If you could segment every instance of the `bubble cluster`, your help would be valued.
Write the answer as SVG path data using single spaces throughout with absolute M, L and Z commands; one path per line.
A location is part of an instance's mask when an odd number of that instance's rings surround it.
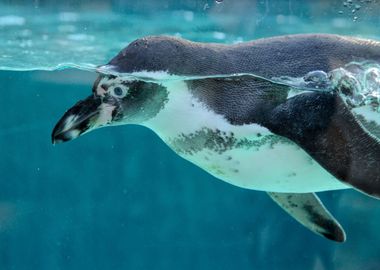
M 311 91 L 338 92 L 343 99 L 350 108 L 355 108 L 365 106 L 370 106 L 373 111 L 380 112 L 380 65 L 374 62 L 365 61 L 367 62 L 352 62 L 340 68 L 335 69 L 327 73 L 320 70 L 311 71 L 302 77 L 291 77 L 285 76 L 275 77 L 270 79 L 273 83 L 285 85 L 289 86 L 295 94 L 305 91 Z
M 361 10 L 363 6 L 372 2 L 372 0 L 344 0 L 342 4 L 344 9 L 346 9 L 346 11 L 340 10 L 337 12 L 340 14 L 347 14 L 352 15 L 352 19 L 354 22 L 358 20 L 359 18 L 357 14 L 359 10 Z
M 339 93 L 350 107 L 357 107 L 369 105 L 376 111 L 380 112 L 379 106 L 380 104 L 380 65 L 368 62 L 361 63 L 351 63 L 343 68 L 339 68 L 334 70 L 329 73 L 329 78 L 331 82 L 331 88 Z

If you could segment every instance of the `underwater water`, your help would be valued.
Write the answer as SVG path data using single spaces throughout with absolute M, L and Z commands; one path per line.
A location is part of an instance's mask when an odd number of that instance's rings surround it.
M 154 34 L 176 35 L 196 41 L 226 43 L 231 44 L 259 38 L 285 34 L 321 32 L 349 35 L 380 40 L 378 12 L 380 5 L 377 1 L 318 1 L 217 1 L 165 1 L 158 4 L 153 1 L 134 2 L 121 0 L 105 2 L 91 1 L 59 3 L 4 1 L 0 4 L 0 106 L 2 111 L 0 118 L 0 269 L 267 269 L 380 269 L 380 202 L 353 190 L 323 192 L 319 194 L 324 203 L 345 228 L 348 240 L 343 244 L 334 243 L 308 231 L 283 211 L 263 192 L 238 188 L 217 179 L 176 155 L 151 131 L 141 126 L 131 125 L 99 129 L 67 144 L 51 145 L 51 131 L 63 112 L 77 101 L 89 95 L 96 75 L 93 68 L 107 62 L 130 42 L 139 37 Z

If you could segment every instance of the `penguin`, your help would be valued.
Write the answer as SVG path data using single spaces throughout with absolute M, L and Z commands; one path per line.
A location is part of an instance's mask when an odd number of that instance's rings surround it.
M 91 96 L 78 102 L 63 115 L 52 132 L 52 143 L 69 141 L 100 127 L 129 124 L 139 124 L 151 129 L 176 153 L 217 178 L 239 187 L 267 192 L 270 197 L 290 215 L 310 230 L 333 241 L 344 242 L 346 238 L 343 228 L 324 206 L 315 193 L 323 191 L 353 188 L 374 198 L 380 198 L 380 140 L 376 132 L 380 131 L 380 118 L 377 112 L 367 109 L 356 110 L 347 100 L 351 89 L 347 83 L 337 84 L 329 90 L 316 90 L 320 79 L 324 85 L 334 71 L 338 71 L 350 64 L 363 62 L 378 63 L 380 59 L 380 42 L 358 38 L 326 34 L 301 34 L 267 38 L 231 45 L 194 42 L 171 36 L 149 36 L 134 41 L 116 55 L 109 63 L 98 68 L 99 75 L 93 85 Z M 317 87 L 298 90 L 286 83 L 279 83 L 278 78 L 305 78 L 305 82 L 312 81 Z

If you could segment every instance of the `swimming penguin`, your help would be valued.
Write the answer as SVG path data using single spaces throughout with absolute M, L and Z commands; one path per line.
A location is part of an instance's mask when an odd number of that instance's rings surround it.
M 53 143 L 68 141 L 99 127 L 128 124 L 139 124 L 150 128 L 170 147 L 179 155 L 220 179 L 243 188 L 266 191 L 272 199 L 299 222 L 314 232 L 332 240 L 343 242 L 346 237 L 343 229 L 325 207 L 314 192 L 350 188 L 354 188 L 373 197 L 380 198 L 380 142 L 375 133 L 366 128 L 364 122 L 370 123 L 374 131 L 380 131 L 380 118 L 377 111 L 368 121 L 366 111 L 354 111 L 339 91 L 299 91 L 295 94 L 291 86 L 267 80 L 282 77 L 311 79 L 314 83 L 319 78 L 350 63 L 365 61 L 380 62 L 380 42 L 334 35 L 314 34 L 273 37 L 232 45 L 197 43 L 174 37 L 162 36 L 145 37 L 132 42 L 107 64 L 98 69 L 112 71 L 100 73 L 93 86 L 93 94 L 68 110 L 54 128 L 52 135 Z M 305 76 L 316 71 L 316 76 Z

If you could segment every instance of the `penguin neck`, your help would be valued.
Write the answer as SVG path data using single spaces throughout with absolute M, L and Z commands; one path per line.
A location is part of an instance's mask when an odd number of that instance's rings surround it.
M 207 125 L 209 121 L 205 114 L 207 110 L 205 105 L 201 104 L 192 94 L 189 89 L 186 81 L 174 80 L 176 81 L 168 81 L 163 84 L 166 88 L 168 92 L 168 100 L 160 112 L 152 118 L 140 124 L 151 129 L 161 137 L 165 142 L 180 134 L 185 134 L 193 132 Z

